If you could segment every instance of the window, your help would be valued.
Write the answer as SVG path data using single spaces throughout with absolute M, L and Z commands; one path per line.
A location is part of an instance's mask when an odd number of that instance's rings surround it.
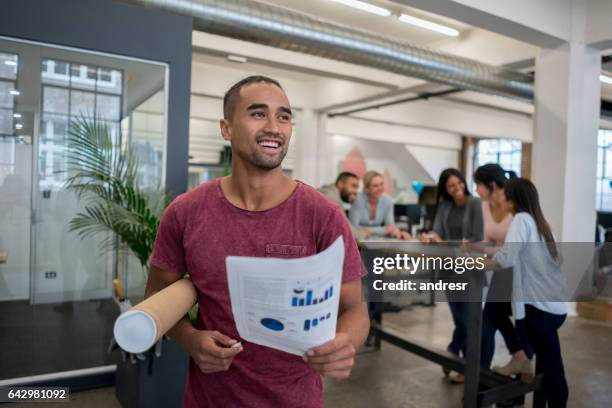
M 57 62 L 56 61 L 54 70 L 55 74 L 62 75 L 68 75 L 68 64 L 64 62 Z
M 40 184 L 41 188 L 53 190 L 60 188 L 66 176 L 64 172 L 66 168 L 65 161 L 66 138 L 68 134 L 69 121 L 83 116 L 88 117 L 96 115 L 110 126 L 111 135 L 118 144 L 121 115 L 122 92 L 121 71 L 93 66 L 50 59 L 43 59 L 41 68 L 42 86 L 42 114 L 40 154 L 41 159 L 45 157 L 45 165 L 41 162 L 39 166 L 40 170 Z M 116 78 L 117 82 L 110 84 L 97 74 L 103 72 L 108 79 Z
M 598 133 L 598 157 L 597 161 L 596 208 L 602 211 L 612 211 L 612 188 L 611 184 L 612 180 L 612 130 L 608 129 L 600 129 Z
M 17 89 L 16 83 L 17 77 L 18 55 L 0 52 L 0 137 L 5 136 L 12 136 L 14 133 L 14 126 L 18 124 L 14 120 L 14 96 L 11 92 Z
M 476 143 L 474 157 L 474 169 L 487 163 L 496 163 L 506 170 L 513 170 L 519 177 L 521 172 L 521 156 L 522 144 L 520 141 L 509 139 L 481 139 Z

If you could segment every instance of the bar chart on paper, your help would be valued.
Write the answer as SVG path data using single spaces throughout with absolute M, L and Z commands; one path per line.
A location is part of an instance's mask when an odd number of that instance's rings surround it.
M 329 321 L 331 317 L 331 313 L 329 311 L 327 314 L 313 319 L 306 319 L 304 322 L 303 329 L 304 331 L 308 331 L 312 328 L 313 329 L 319 325 L 326 321 Z
M 319 289 L 318 294 L 312 289 L 306 289 L 302 287 L 294 289 L 291 300 L 291 307 L 299 307 L 315 305 L 320 304 L 332 298 L 334 293 L 334 289 L 333 284 L 329 286 L 322 289 Z

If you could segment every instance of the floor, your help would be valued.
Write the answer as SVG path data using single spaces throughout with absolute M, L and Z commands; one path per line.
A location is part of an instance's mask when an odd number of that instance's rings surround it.
M 461 407 L 462 387 L 450 384 L 443 376 L 440 367 L 421 358 L 390 345 L 383 343 L 382 350 L 360 353 L 352 377 L 344 382 L 325 381 L 325 407 L 369 408 L 376 407 L 400 408 Z M 570 392 L 569 407 L 583 408 L 611 406 L 612 397 L 612 324 L 596 322 L 576 317 L 569 317 L 560 332 Z M 385 325 L 401 332 L 413 339 L 429 343 L 436 347 L 445 348 L 451 329 L 451 316 L 445 304 L 439 304 L 435 307 L 416 307 L 397 313 L 386 313 L 384 319 Z M 71 404 L 45 404 L 49 407 L 111 408 L 120 406 L 114 396 L 114 388 L 106 388 L 71 394 Z M 508 357 L 500 337 L 498 337 L 495 364 L 504 363 Z M 32 404 L 32 408 L 36 408 L 40 404 Z
M 111 299 L 50 304 L 32 305 L 27 301 L 1 302 L 0 310 L 0 379 L 14 378 L 63 371 L 114 364 L 114 359 L 107 351 L 114 321 L 119 313 L 119 309 Z M 66 350 L 71 350 L 70 354 L 66 356 Z M 8 332 L 11 335 L 1 335 Z

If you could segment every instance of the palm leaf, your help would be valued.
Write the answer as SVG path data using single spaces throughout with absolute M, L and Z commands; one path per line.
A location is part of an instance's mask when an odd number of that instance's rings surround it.
M 90 118 L 83 116 L 70 122 L 68 144 L 68 177 L 64 187 L 68 190 L 75 192 L 85 203 L 84 211 L 77 214 L 70 222 L 70 231 L 76 231 L 81 238 L 91 237 L 109 231 L 114 234 L 99 241 L 100 251 L 116 250 L 120 246 L 125 246 L 136 256 L 143 267 L 147 267 L 162 213 L 172 198 L 160 188 L 144 191 L 138 186 L 138 160 L 131 150 L 122 148 L 114 143 L 108 125 L 97 117 Z

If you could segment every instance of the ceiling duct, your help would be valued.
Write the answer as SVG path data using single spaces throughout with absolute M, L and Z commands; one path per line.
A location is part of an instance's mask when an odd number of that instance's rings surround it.
M 247 0 L 123 0 L 130 3 L 161 9 L 193 17 L 194 29 L 210 33 L 279 48 L 366 66 L 464 89 L 515 98 L 531 100 L 533 96 L 532 78 L 528 75 L 420 46 L 412 45 L 389 39 L 382 36 L 333 23 L 305 14 L 279 7 Z

